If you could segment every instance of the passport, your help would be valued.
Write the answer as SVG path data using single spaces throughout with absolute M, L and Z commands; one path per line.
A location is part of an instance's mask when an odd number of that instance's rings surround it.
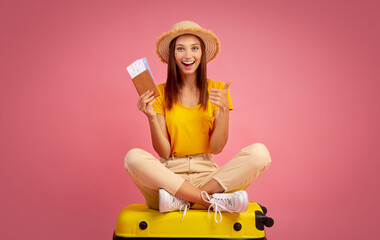
M 137 60 L 130 65 L 126 68 L 128 72 L 132 79 L 132 81 L 139 95 L 139 96 L 146 92 L 146 91 L 151 90 L 153 91 L 153 96 L 156 97 L 160 95 L 157 88 L 152 74 L 147 61 L 146 58 L 142 58 Z

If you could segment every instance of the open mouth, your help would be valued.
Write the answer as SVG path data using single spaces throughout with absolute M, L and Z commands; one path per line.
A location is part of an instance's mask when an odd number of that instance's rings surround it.
M 182 63 L 184 66 L 189 68 L 190 67 L 195 63 L 195 61 L 192 61 L 188 62 L 182 62 Z

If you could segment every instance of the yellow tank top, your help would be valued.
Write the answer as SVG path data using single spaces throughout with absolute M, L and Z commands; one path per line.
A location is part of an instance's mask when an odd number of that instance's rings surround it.
M 156 113 L 164 115 L 169 135 L 171 146 L 171 155 L 180 156 L 191 155 L 203 153 L 211 153 L 210 140 L 214 125 L 214 112 L 220 108 L 208 101 L 207 109 L 205 111 L 200 105 L 193 107 L 188 107 L 181 105 L 178 101 L 169 112 L 165 107 L 165 84 L 161 84 L 157 86 L 160 93 L 160 96 L 156 98 L 156 102 L 152 105 Z M 225 85 L 223 82 L 214 81 L 209 79 L 208 82 L 208 92 L 212 88 L 216 88 L 223 89 Z M 228 92 L 228 99 L 231 111 L 233 108 L 229 91 Z

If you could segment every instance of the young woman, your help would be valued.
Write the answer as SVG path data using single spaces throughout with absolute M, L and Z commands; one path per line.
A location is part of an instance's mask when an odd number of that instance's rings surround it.
M 156 45 L 156 53 L 162 61 L 168 64 L 167 83 L 158 85 L 160 96 L 155 99 L 150 90 L 139 97 L 137 106 L 147 117 L 150 128 L 153 147 L 160 157 L 160 161 L 149 153 L 140 149 L 133 149 L 128 152 L 125 158 L 125 167 L 130 176 L 145 197 L 147 205 L 162 212 L 177 211 L 183 207 L 187 210 L 191 203 L 199 204 L 209 208 L 211 207 L 221 216 L 220 211 L 239 212 L 246 212 L 248 205 L 248 196 L 244 190 L 264 171 L 268 168 L 271 161 L 270 155 L 267 149 L 263 144 L 257 143 L 249 146 L 240 151 L 236 156 L 220 168 L 212 159 L 212 154 L 219 154 L 227 143 L 229 123 L 229 111 L 233 109 L 229 92 L 231 82 L 223 83 L 207 79 L 207 63 L 215 58 L 220 49 L 219 39 L 210 31 L 202 28 L 194 22 L 186 21 L 175 24 L 169 31 L 158 38 Z

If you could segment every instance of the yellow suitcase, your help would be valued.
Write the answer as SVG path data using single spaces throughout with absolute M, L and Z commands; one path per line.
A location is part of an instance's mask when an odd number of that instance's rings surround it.
M 189 209 L 181 223 L 182 213 L 178 212 L 162 213 L 156 210 L 150 209 L 144 204 L 133 204 L 126 207 L 121 211 L 118 217 L 116 226 L 112 240 L 126 240 L 161 239 L 252 239 L 266 239 L 264 227 L 271 227 L 274 223 L 273 219 L 265 215 L 267 211 L 265 207 L 253 202 L 249 202 L 248 210 L 244 213 L 234 213 L 222 212 L 222 222 L 216 223 L 214 219 L 214 212 L 210 210 L 210 216 L 207 210 L 197 210 Z

